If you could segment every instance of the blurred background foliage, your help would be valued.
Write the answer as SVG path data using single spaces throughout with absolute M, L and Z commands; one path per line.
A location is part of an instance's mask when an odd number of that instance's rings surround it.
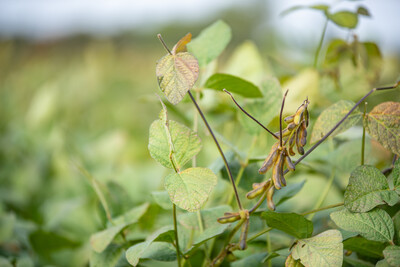
M 33 41 L 22 38 L 0 39 L 0 267 L 11 262 L 15 266 L 86 266 L 92 254 L 89 242 L 90 235 L 105 228 L 107 220 L 91 182 L 78 170 L 81 165 L 92 174 L 110 206 L 111 215 L 115 217 L 145 202 L 151 203 L 148 210 L 130 232 L 131 243 L 141 241 L 159 226 L 172 222 L 166 199 L 155 198 L 150 192 L 163 190 L 162 178 L 167 172 L 150 158 L 147 148 L 149 124 L 156 119 L 161 107 L 155 94 L 160 94 L 155 77 L 155 61 L 165 54 L 154 33 L 161 32 L 170 46 L 189 31 L 195 36 L 207 25 L 219 18 L 227 22 L 233 30 L 233 39 L 218 61 L 211 63 L 217 71 L 235 74 L 258 84 L 266 77 L 277 77 L 284 89 L 290 89 L 287 107 L 288 114 L 298 107 L 304 96 L 308 95 L 311 102 L 311 119 L 314 120 L 323 109 L 340 99 L 357 100 L 374 86 L 392 84 L 399 78 L 400 54 L 393 53 L 383 56 L 374 43 L 362 43 L 352 36 L 358 31 L 349 31 L 343 38 L 348 41 L 334 40 L 329 35 L 323 45 L 318 69 L 312 65 L 317 44 L 306 41 L 296 49 L 265 21 L 268 14 L 259 1 L 246 7 L 227 9 L 216 15 L 194 23 L 171 22 L 156 30 L 125 31 L 113 36 L 95 37 L 83 34 L 44 41 Z M 305 185 L 296 197 L 279 207 L 281 211 L 301 212 L 312 209 L 334 168 L 337 179 L 324 203 L 329 204 L 340 202 L 350 171 L 359 163 L 361 127 L 357 126 L 327 142 L 310 156 L 295 174 L 289 176 L 288 184 L 306 181 Z M 224 148 L 231 157 L 234 174 L 239 170 L 241 158 L 231 151 L 246 153 L 253 133 L 243 128 L 237 110 L 224 93 L 205 91 L 200 102 L 211 124 L 224 138 Z M 204 147 L 198 158 L 198 166 L 220 166 L 218 153 L 201 125 L 199 133 Z M 184 102 L 176 107 L 168 106 L 171 118 L 191 127 L 194 111 L 190 103 Z M 384 168 L 390 161 L 390 154 L 376 143 L 368 141 L 368 162 Z M 248 191 L 252 182 L 263 179 L 257 172 L 260 163 L 252 163 L 247 167 L 240 187 L 241 195 Z M 267 154 L 273 141 L 266 133 L 259 131 L 257 145 L 250 158 L 260 158 Z M 229 187 L 223 171 L 217 187 L 206 206 L 210 207 L 222 202 Z M 400 101 L 398 91 L 377 94 L 368 99 L 368 108 L 384 101 Z M 291 242 L 271 231 L 271 238 L 276 246 Z M 329 222 L 323 212 L 314 218 L 321 228 Z M 277 112 L 273 116 L 270 127 L 277 130 Z M 290 57 L 293 49 L 302 54 L 300 59 Z M 238 253 L 239 257 L 257 251 L 251 248 L 246 252 Z M 127 265 L 122 256 L 119 265 Z M 238 98 L 243 103 L 248 100 Z

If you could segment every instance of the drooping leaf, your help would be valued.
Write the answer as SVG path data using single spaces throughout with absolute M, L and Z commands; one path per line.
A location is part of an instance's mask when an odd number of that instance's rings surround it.
M 206 88 L 222 91 L 224 88 L 232 93 L 236 93 L 249 98 L 257 98 L 263 96 L 258 87 L 252 83 L 236 76 L 230 75 L 228 74 L 216 73 L 209 78 L 206 82 L 204 86 Z
M 353 29 L 357 26 L 358 22 L 358 15 L 352 12 L 348 11 L 339 11 L 328 15 L 328 18 L 337 25 L 341 27 L 352 29 Z
M 400 266 L 400 247 L 392 245 L 387 247 L 383 250 L 383 253 L 387 262 L 388 262 L 390 266 L 397 267 L 395 266 Z
M 172 202 L 176 205 L 183 209 L 190 211 L 195 211 L 201 208 L 204 203 L 208 198 L 212 190 L 215 186 L 217 182 L 217 177 L 210 169 L 197 167 L 195 168 L 190 168 L 180 172 L 181 173 L 174 173 L 166 177 L 164 183 L 166 189 L 169 195 Z
M 111 226 L 106 229 L 96 233 L 91 236 L 90 241 L 92 247 L 95 252 L 100 253 L 105 250 L 110 243 L 114 240 L 115 236 L 119 233 L 125 228 L 137 222 L 143 215 L 147 210 L 149 205 L 148 203 L 144 203 L 143 205 L 136 207 L 124 214 L 112 220 L 116 224 L 113 226 Z
M 186 249 L 185 253 L 188 253 L 202 244 L 208 240 L 217 236 L 223 233 L 229 226 L 229 224 L 221 224 L 217 222 L 217 218 L 221 217 L 224 212 L 231 212 L 231 207 L 226 205 L 222 205 L 213 208 L 201 210 L 201 215 L 203 226 L 203 230 L 202 232 L 198 220 L 197 213 L 186 213 L 179 216 L 178 220 L 185 230 L 190 234 L 192 241 L 189 248 Z
M 231 38 L 231 29 L 223 20 L 218 20 L 218 21 L 209 26 L 200 33 L 188 46 L 188 51 L 196 56 L 198 60 L 200 67 L 204 67 L 205 66 L 220 55 L 225 48 L 229 42 Z
M 155 191 L 151 193 L 153 198 L 158 205 L 164 209 L 168 210 L 172 209 L 172 204 L 168 194 L 166 191 Z
M 199 65 L 197 59 L 192 54 L 185 52 L 187 43 L 190 42 L 191 34 L 189 33 L 178 42 L 173 48 L 171 54 L 167 54 L 157 62 L 156 71 L 157 80 L 160 88 L 164 93 L 169 102 L 175 105 L 179 103 L 190 89 L 191 89 L 198 78 L 199 70 Z
M 374 107 L 372 111 L 367 114 L 367 126 L 366 128 L 369 134 L 387 149 L 400 156 L 400 102 L 385 102 Z
M 244 106 L 243 104 L 245 110 L 264 125 L 268 125 L 275 117 L 279 115 L 279 112 L 282 99 L 282 92 L 281 87 L 279 81 L 275 78 L 268 78 L 262 83 L 260 88 L 264 97 L 260 98 L 261 99 L 248 100 Z M 242 111 L 238 110 L 238 119 L 241 124 L 245 130 L 251 134 L 259 134 L 260 132 L 265 130 L 252 120 L 243 113 Z
M 132 246 L 127 250 L 125 255 L 127 260 L 131 265 L 136 266 L 139 262 L 140 258 L 146 253 L 146 251 L 153 242 L 154 241 L 161 235 L 167 232 L 171 231 L 172 227 L 170 226 L 166 226 L 156 231 L 152 234 L 146 238 L 146 241 L 136 244 Z
M 248 267 L 250 266 L 255 267 L 259 267 L 263 266 L 262 260 L 266 257 L 267 253 L 265 252 L 261 253 L 257 253 L 241 259 L 233 262 L 231 265 L 233 267 Z
M 353 213 L 345 209 L 331 213 L 331 219 L 341 228 L 348 231 L 356 232 L 367 239 L 382 242 L 389 242 L 393 239 L 394 231 L 393 223 L 391 218 L 388 213 L 380 209 L 376 208 L 366 213 Z
M 355 105 L 352 101 L 342 100 L 327 108 L 320 114 L 315 123 L 312 131 L 310 143 L 314 143 L 318 141 L 334 127 L 352 108 Z M 361 119 L 362 113 L 357 110 L 355 110 L 331 135 L 332 137 L 348 129 L 353 126 Z
M 198 154 L 201 149 L 201 142 L 197 134 L 187 127 L 177 122 L 170 120 L 168 124 L 168 128 L 174 150 L 173 155 L 178 167 L 182 167 L 194 156 Z M 151 157 L 167 168 L 173 168 L 170 159 L 170 147 L 168 135 L 165 125 L 161 120 L 156 120 L 150 125 L 149 142 L 148 147 Z
M 383 252 L 382 254 L 383 249 L 387 246 L 383 243 L 369 240 L 359 236 L 355 236 L 357 237 L 352 237 L 344 241 L 343 240 L 344 249 L 347 250 L 351 251 L 356 252 L 362 255 L 373 258 L 379 258 L 383 257 Z
M 107 247 L 104 251 L 100 253 L 93 251 L 92 252 L 90 258 L 90 267 L 112 267 L 116 266 L 117 263 L 123 252 L 123 248 L 121 246 L 112 244 Z
M 392 206 L 399 201 L 399 197 L 397 193 L 389 188 L 389 185 L 386 177 L 376 168 L 372 166 L 365 165 L 359 166 L 350 174 L 349 183 L 344 194 L 344 204 L 347 209 L 353 212 L 365 212 L 370 210 L 377 206 L 385 203 Z
M 336 230 L 329 230 L 315 236 L 311 238 L 298 240 L 294 246 L 292 250 L 292 257 L 296 260 L 300 259 L 301 263 L 306 267 L 317 266 L 327 266 L 337 267 L 342 266 L 343 258 L 343 250 L 342 237 L 340 231 Z
M 280 213 L 269 211 L 261 213 L 261 217 L 265 219 L 268 226 L 282 231 L 288 234 L 300 239 L 302 238 L 306 238 L 311 236 L 313 231 L 313 226 L 312 222 L 308 220 L 301 215 L 294 213 Z
M 301 182 L 293 184 L 289 184 L 285 187 L 279 190 L 276 190 L 273 196 L 273 199 L 275 206 L 278 206 L 294 196 L 302 189 L 306 181 L 307 180 L 304 180 Z
M 399 159 L 395 162 L 394 166 L 394 170 L 393 168 L 392 174 L 393 184 L 395 189 L 398 194 L 400 194 L 400 159 Z

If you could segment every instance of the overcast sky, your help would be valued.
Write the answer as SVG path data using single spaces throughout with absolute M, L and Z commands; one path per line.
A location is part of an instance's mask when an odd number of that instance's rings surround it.
M 228 7 L 247 4 L 253 1 L 210 0 L 111 0 L 0 0 L 0 38 L 9 38 L 15 36 L 23 36 L 38 39 L 54 38 L 79 32 L 97 34 L 112 34 L 124 29 L 136 29 L 144 27 L 158 27 L 164 23 L 179 18 L 183 21 L 195 21 L 215 14 Z M 278 16 L 282 11 L 294 5 L 305 5 L 325 3 L 331 4 L 335 2 L 335 10 L 347 9 L 355 10 L 357 5 L 363 5 L 370 9 L 373 18 L 362 18 L 356 32 L 362 40 L 372 40 L 377 42 L 386 53 L 390 51 L 400 53 L 400 37 L 399 33 L 400 18 L 398 14 L 400 7 L 400 0 L 392 0 L 339 1 L 317 0 L 266 0 L 266 6 L 272 8 L 272 12 L 268 12 L 275 28 L 280 32 L 283 38 L 296 40 L 303 38 L 318 38 L 321 33 L 321 29 L 324 22 L 322 15 L 314 11 L 304 10 L 293 13 L 285 17 Z M 328 33 L 332 35 L 341 34 L 341 30 L 337 27 L 330 25 Z

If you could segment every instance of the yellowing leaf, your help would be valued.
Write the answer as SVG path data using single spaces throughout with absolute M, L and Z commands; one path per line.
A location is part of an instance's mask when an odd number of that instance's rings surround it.
M 181 208 L 192 212 L 200 209 L 204 203 L 208 198 L 212 190 L 215 186 L 217 182 L 217 177 L 210 169 L 197 167 L 187 169 L 179 173 L 174 173 L 166 177 L 164 183 L 165 183 L 165 187 L 169 195 L 172 202 Z
M 192 35 L 193 34 L 189 33 L 186 35 L 181 39 L 178 42 L 173 48 L 171 52 L 172 52 L 173 55 L 177 55 L 175 54 L 182 52 L 187 52 L 187 50 L 186 46 L 191 40 Z
M 196 58 L 188 52 L 177 52 L 183 49 L 187 40 L 181 41 L 183 42 L 174 47 L 174 53 L 166 55 L 157 62 L 156 70 L 156 74 L 159 86 L 166 96 L 169 102 L 175 105 L 181 101 L 187 92 L 191 89 L 198 78 L 199 70 L 199 66 Z
M 343 251 L 342 236 L 339 230 L 329 230 L 322 233 L 311 238 L 298 240 L 292 251 L 292 256 L 294 260 L 300 260 L 303 265 L 307 267 L 321 266 L 330 267 L 338 267 L 342 266 L 343 258 Z
M 369 134 L 387 149 L 400 156 L 400 102 L 385 102 L 374 107 L 372 111 L 367 115 L 367 130 Z

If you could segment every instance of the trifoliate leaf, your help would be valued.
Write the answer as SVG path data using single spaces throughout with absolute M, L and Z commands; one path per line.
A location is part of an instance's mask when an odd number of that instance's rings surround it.
M 359 233 L 362 236 L 370 240 L 382 242 L 389 242 L 393 239 L 394 233 L 394 229 L 393 222 L 389 214 L 382 210 L 377 208 L 365 213 L 353 213 L 345 209 L 331 213 L 330 217 L 334 221 L 336 225 L 345 230 Z
M 294 246 L 292 250 L 292 257 L 296 260 L 300 259 L 302 264 L 307 267 L 315 266 L 338 267 L 342 266 L 343 258 L 343 250 L 342 237 L 340 231 L 336 230 L 329 230 L 322 233 L 311 238 L 298 240 Z
M 400 102 L 385 102 L 374 107 L 372 111 L 367 114 L 367 130 L 369 134 L 387 149 L 400 156 Z
M 308 220 L 301 215 L 294 213 L 280 213 L 269 211 L 261 213 L 261 217 L 265 219 L 268 226 L 282 231 L 297 238 L 306 238 L 311 236 L 313 231 L 313 226 L 312 222 Z
M 322 112 L 317 119 L 314 125 L 311 136 L 311 143 L 314 143 L 318 141 L 334 127 L 353 107 L 355 105 L 352 101 L 342 100 L 334 104 L 329 107 Z M 348 129 L 356 124 L 361 118 L 362 114 L 356 109 L 330 136 L 332 137 Z
M 209 63 L 220 55 L 225 48 L 229 42 L 231 38 L 231 28 L 224 21 L 220 20 L 205 28 L 188 46 L 188 51 L 197 57 L 200 67 L 205 67 Z
M 349 182 L 344 195 L 344 204 L 347 209 L 353 212 L 366 212 L 381 204 L 389 204 L 391 207 L 399 201 L 399 197 L 397 193 L 389 188 L 389 185 L 386 177 L 376 167 L 365 165 L 356 168 L 350 175 Z
M 215 186 L 217 182 L 217 177 L 210 169 L 197 167 L 195 168 L 190 168 L 178 173 L 174 173 L 166 177 L 164 183 L 171 200 L 173 203 L 183 209 L 190 211 L 195 211 L 201 208 L 204 203 L 208 198 L 212 190 Z

